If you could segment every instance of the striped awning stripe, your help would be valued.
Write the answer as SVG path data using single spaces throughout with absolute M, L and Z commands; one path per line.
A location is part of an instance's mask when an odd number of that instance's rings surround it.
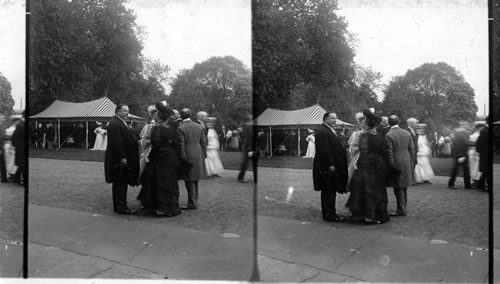
M 38 114 L 30 117 L 30 119 L 58 119 L 73 118 L 110 118 L 114 116 L 116 105 L 107 96 L 90 102 L 75 103 L 56 100 L 45 110 Z M 133 115 L 131 117 L 141 119 L 143 118 Z
M 260 126 L 278 126 L 301 125 L 317 125 L 322 124 L 323 120 L 323 116 L 327 111 L 317 104 L 307 108 L 297 110 L 287 111 L 280 110 L 268 108 L 255 120 L 255 125 Z M 343 121 L 339 119 L 337 119 L 335 124 L 342 125 L 352 126 L 352 124 Z

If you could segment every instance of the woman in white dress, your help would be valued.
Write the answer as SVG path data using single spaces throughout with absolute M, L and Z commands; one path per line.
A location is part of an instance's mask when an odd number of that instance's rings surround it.
M 359 135 L 364 132 L 366 127 L 365 124 L 366 117 L 361 112 L 354 114 L 360 128 L 359 130 L 353 132 L 349 138 L 348 142 L 349 148 L 349 154 L 348 177 L 348 184 L 352 177 L 355 170 L 357 169 L 356 164 L 360 154 L 359 149 Z
M 473 184 L 477 184 L 480 178 L 479 169 L 479 154 L 476 150 L 476 149 L 475 145 L 480 133 L 480 131 L 482 124 L 480 124 L 476 123 L 474 127 L 474 131 L 470 136 L 470 145 L 468 152 L 469 158 L 469 162 L 470 176 L 473 183 Z
M 97 127 L 94 131 L 94 132 L 96 135 L 94 146 L 91 150 L 105 150 L 106 149 L 106 145 L 104 143 L 106 136 L 106 130 L 102 128 L 102 123 L 98 122 L 97 123 Z M 107 145 L 107 140 L 106 138 L 106 143 Z M 103 148 L 104 145 L 104 149 Z
M 220 146 L 219 141 L 219 137 L 217 133 L 214 128 L 216 120 L 216 118 L 212 117 L 208 117 L 206 121 L 206 125 L 208 129 L 207 136 L 207 157 L 205 161 L 207 173 L 207 177 L 220 177 L 220 175 L 224 169 L 219 154 L 219 150 Z
M 430 180 L 434 177 L 434 173 L 430 161 L 431 149 L 428 141 L 426 137 L 425 130 L 426 124 L 418 124 L 416 131 L 418 135 L 417 146 L 418 144 L 417 159 L 417 164 L 415 168 L 415 178 L 417 184 L 422 183 L 426 183 L 431 184 Z
M 306 138 L 306 141 L 308 141 L 308 146 L 306 151 L 306 155 L 302 158 L 314 158 L 315 154 L 315 140 L 314 131 L 309 129 L 308 128 L 309 134 Z
M 17 168 L 18 168 L 15 164 L 15 148 L 12 144 L 11 139 L 16 127 L 16 122 L 18 121 L 14 121 L 10 126 L 10 127 L 5 130 L 5 136 L 6 140 L 4 146 L 4 154 L 6 166 L 6 171 L 8 175 L 9 176 L 13 176 L 17 172 Z

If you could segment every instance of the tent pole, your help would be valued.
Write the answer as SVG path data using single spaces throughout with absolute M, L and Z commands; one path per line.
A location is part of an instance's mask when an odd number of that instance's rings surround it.
M 58 122 L 57 120 L 58 124 L 58 134 L 57 132 L 58 140 L 57 138 L 58 142 L 58 150 L 60 149 L 61 145 L 60 137 L 61 139 L 60 132 L 60 120 L 58 116 Z
M 297 156 L 300 157 L 300 129 L 298 124 L 298 133 L 297 138 L 298 136 L 297 152 Z
M 270 143 L 270 154 L 269 158 L 271 158 L 273 153 L 272 142 L 272 129 L 270 125 L 269 127 L 269 135 L 270 141 L 269 139 Z
M 86 115 L 86 136 L 85 140 L 86 139 L 85 143 L 86 151 L 88 148 L 88 120 Z

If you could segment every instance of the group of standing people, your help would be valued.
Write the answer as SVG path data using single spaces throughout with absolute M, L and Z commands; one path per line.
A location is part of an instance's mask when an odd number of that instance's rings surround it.
M 138 198 L 144 210 L 161 217 L 172 217 L 181 214 L 181 209 L 192 210 L 198 209 L 199 180 L 210 177 L 219 177 L 224 169 L 218 153 L 220 146 L 218 136 L 214 128 L 216 121 L 205 112 L 198 112 L 196 119 L 192 119 L 191 109 L 185 108 L 179 111 L 169 108 L 166 103 L 157 103 L 147 109 L 151 117 L 151 122 L 145 125 L 140 134 L 140 139 L 136 138 L 126 122 L 129 110 L 127 105 L 121 104 L 117 106 L 114 116 L 107 127 L 108 144 L 105 155 L 105 172 L 106 182 L 112 183 L 113 201 L 114 211 L 119 214 L 136 214 L 135 210 L 130 209 L 127 204 L 127 187 L 142 185 Z M 243 130 L 243 142 L 244 148 L 242 164 L 238 178 L 239 182 L 247 182 L 244 178 L 247 165 L 249 159 L 256 159 L 255 148 L 253 144 L 251 117 Z M 179 206 L 179 180 L 183 180 L 187 191 L 187 201 L 186 206 Z M 256 180 L 256 161 L 254 167 L 254 180 Z
M 323 220 L 333 222 L 345 221 L 345 217 L 337 215 L 335 205 L 336 193 L 350 193 L 346 206 L 351 212 L 350 220 L 364 222 L 368 224 L 380 224 L 389 221 L 391 216 L 407 216 L 407 187 L 431 182 L 434 174 L 430 161 L 433 149 L 426 136 L 426 125 L 418 123 L 417 119 L 411 118 L 406 121 L 407 129 L 401 128 L 398 116 L 380 117 L 374 114 L 374 110 L 365 110 L 355 116 L 361 129 L 351 134 L 347 149 L 339 130 L 334 129 L 336 118 L 335 113 L 326 113 L 323 118 L 323 123 L 315 134 L 316 153 L 313 165 L 313 177 L 314 189 L 321 192 L 321 201 Z M 488 160 L 488 132 L 486 124 L 477 124 L 475 134 L 471 136 L 467 129 L 469 124 L 462 121 L 452 135 L 450 155 L 453 159 L 453 165 L 448 185 L 449 189 L 457 189 L 455 183 L 459 167 L 463 167 L 464 179 L 464 187 L 468 189 L 473 188 L 486 189 L 486 180 Z M 394 212 L 388 213 L 387 187 L 393 187 L 397 205 Z M 469 168 L 475 169 L 472 185 Z M 440 139 L 435 132 L 435 139 Z
M 390 220 L 390 216 L 406 216 L 407 194 L 407 187 L 413 185 L 415 181 L 416 150 L 410 132 L 399 127 L 399 118 L 395 115 L 391 115 L 387 120 L 387 125 L 370 110 L 366 110 L 356 116 L 362 129 L 352 134 L 348 158 L 348 150 L 342 140 L 340 135 L 334 128 L 337 114 L 327 112 L 323 118 L 323 123 L 317 131 L 315 136 L 316 146 L 316 153 L 313 164 L 313 177 L 314 189 L 321 192 L 321 201 L 323 220 L 331 222 L 340 222 L 345 220 L 344 216 L 337 215 L 335 205 L 336 193 L 344 193 L 351 192 L 346 205 L 352 213 L 351 220 L 360 220 L 368 224 L 377 224 L 384 223 Z M 396 211 L 389 214 L 387 208 L 388 199 L 386 187 L 393 187 L 397 202 Z

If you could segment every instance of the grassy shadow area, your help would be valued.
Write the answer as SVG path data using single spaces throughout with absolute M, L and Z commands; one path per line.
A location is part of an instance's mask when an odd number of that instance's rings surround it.
M 60 150 L 50 149 L 35 149 L 31 148 L 29 154 L 31 158 L 37 158 L 73 160 L 103 162 L 105 153 L 104 151 L 97 151 L 69 148 L 61 148 Z M 306 158 L 287 156 L 275 156 L 271 158 L 265 157 L 261 157 L 259 161 L 259 167 L 287 168 L 298 169 L 312 170 L 313 160 L 312 158 Z M 242 152 L 231 152 L 221 151 L 219 153 L 225 169 L 238 170 L 242 157 Z M 448 176 L 451 170 L 452 162 L 452 158 L 431 158 L 431 164 L 436 176 Z M 500 163 L 500 155 L 495 155 L 495 161 Z M 459 176 L 461 176 L 461 172 L 459 172 Z

